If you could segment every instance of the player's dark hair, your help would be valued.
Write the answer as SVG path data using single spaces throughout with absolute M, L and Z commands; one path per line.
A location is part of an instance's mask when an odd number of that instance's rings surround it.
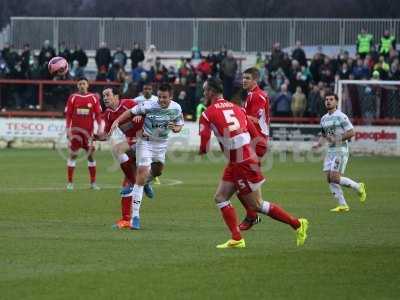
M 167 90 L 170 94 L 172 93 L 172 89 L 171 85 L 167 83 L 164 83 L 160 85 L 158 90 L 162 92 L 166 92 Z
M 117 96 L 121 97 L 122 93 L 120 88 L 115 86 L 108 86 L 110 87 L 106 87 L 106 89 L 110 89 L 112 91 L 113 95 L 119 95 Z
M 210 78 L 206 80 L 207 84 L 207 88 L 211 90 L 216 94 L 222 94 L 223 92 L 223 86 L 220 80 L 215 78 Z
M 242 73 L 246 74 L 250 74 L 254 80 L 258 81 L 258 80 L 260 77 L 259 70 L 257 68 L 253 67 L 247 69 Z
M 89 80 L 84 76 L 82 76 L 77 79 L 78 83 L 80 81 L 85 81 L 89 83 Z
M 337 102 L 338 101 L 339 101 L 338 95 L 331 91 L 330 91 L 326 93 L 325 98 L 326 99 L 327 97 L 331 97 L 333 96 Z

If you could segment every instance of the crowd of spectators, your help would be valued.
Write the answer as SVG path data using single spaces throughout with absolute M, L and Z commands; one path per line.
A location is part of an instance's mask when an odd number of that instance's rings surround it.
M 332 89 L 337 79 L 363 79 L 400 80 L 399 54 L 396 49 L 396 41 L 387 30 L 379 43 L 374 44 L 373 38 L 363 29 L 357 39 L 357 54 L 351 57 L 347 51 L 342 51 L 336 56 L 329 56 L 323 53 L 323 48 L 319 48 L 312 58 L 308 59 L 300 41 L 289 51 L 284 52 L 279 43 L 275 43 L 267 54 L 257 53 L 255 65 L 260 71 L 260 85 L 268 94 L 271 100 L 272 115 L 284 117 L 319 117 L 325 113 L 323 99 L 326 92 Z M 165 82 L 173 84 L 175 88 L 175 98 L 182 106 L 184 113 L 190 117 L 194 117 L 197 105 L 201 104 L 203 82 L 210 76 L 220 77 L 223 83 L 225 97 L 233 101 L 240 102 L 245 95 L 241 87 L 241 75 L 237 60 L 232 51 L 223 46 L 219 51 L 213 51 L 204 56 L 198 47 L 192 47 L 191 57 L 181 57 L 176 65 L 164 65 L 155 45 L 151 45 L 145 51 L 135 41 L 129 55 L 121 47 L 111 50 L 105 43 L 101 43 L 95 54 L 96 71 L 96 80 L 117 82 L 121 83 L 121 90 L 125 97 L 134 97 L 140 92 L 143 84 L 151 82 L 155 85 Z M 69 62 L 70 68 L 67 77 L 58 79 L 74 79 L 85 75 L 88 57 L 85 51 L 78 45 L 71 51 L 63 42 L 59 45 L 57 54 L 49 41 L 45 41 L 38 55 L 34 55 L 27 43 L 20 53 L 10 45 L 6 45 L 0 53 L 0 77 L 14 79 L 51 79 L 47 67 L 48 60 L 57 55 L 63 57 Z M 37 86 L 12 85 L 8 91 L 11 98 L 6 105 L 17 108 L 34 108 L 37 91 Z M 61 88 L 57 94 L 68 91 Z

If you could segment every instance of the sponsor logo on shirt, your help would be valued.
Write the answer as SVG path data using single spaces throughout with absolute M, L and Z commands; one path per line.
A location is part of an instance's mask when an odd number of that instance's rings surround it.
M 90 109 L 88 108 L 77 108 L 77 114 L 80 115 L 89 115 L 90 111 Z

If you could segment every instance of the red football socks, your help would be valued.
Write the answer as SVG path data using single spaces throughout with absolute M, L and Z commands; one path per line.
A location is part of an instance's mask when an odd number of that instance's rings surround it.
M 95 183 L 96 181 L 96 166 L 88 166 L 90 177 L 90 183 Z
M 270 217 L 281 222 L 285 223 L 289 225 L 294 229 L 300 228 L 300 224 L 299 220 L 291 215 L 283 209 L 277 205 L 273 203 L 270 203 L 270 206 L 268 214 Z
M 130 221 L 131 217 L 131 216 L 132 196 L 129 196 L 125 197 L 121 197 L 121 209 L 122 219 L 126 221 Z
M 132 185 L 135 184 L 135 175 L 134 171 L 132 167 L 132 162 L 129 158 L 129 160 L 120 164 L 120 166 L 127 179 L 131 182 Z
M 67 166 L 68 180 L 69 183 L 72 183 L 73 182 L 73 178 L 74 172 L 75 167 L 69 166 Z
M 236 213 L 234 208 L 232 205 L 228 205 L 221 208 L 221 212 L 224 220 L 226 224 L 231 232 L 232 238 L 234 240 L 239 240 L 242 238 L 240 232 L 237 222 Z
M 243 202 L 240 200 L 242 204 L 246 210 L 246 217 L 253 220 L 254 219 L 257 217 L 257 211 L 252 210 L 247 202 L 243 201 Z

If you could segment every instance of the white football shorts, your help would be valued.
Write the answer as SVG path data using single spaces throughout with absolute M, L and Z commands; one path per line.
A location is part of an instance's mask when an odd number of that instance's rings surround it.
M 165 163 L 165 157 L 167 151 L 168 141 L 156 141 L 139 139 L 136 144 L 136 162 L 137 166 L 150 166 L 152 162 L 158 162 Z
M 325 157 L 323 167 L 323 171 L 333 171 L 338 172 L 342 174 L 344 174 L 347 164 L 349 156 L 349 154 L 347 153 L 342 153 L 328 152 Z

